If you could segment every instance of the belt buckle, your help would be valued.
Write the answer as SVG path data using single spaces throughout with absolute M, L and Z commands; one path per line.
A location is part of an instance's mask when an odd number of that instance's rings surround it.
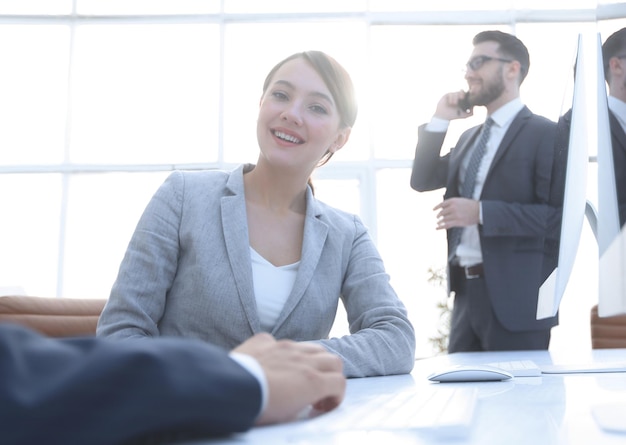
M 465 278 L 468 279 L 473 279 L 480 278 L 481 275 L 479 274 L 471 274 L 470 275 L 469 270 L 471 267 L 466 267 L 462 268 L 464 269 Z

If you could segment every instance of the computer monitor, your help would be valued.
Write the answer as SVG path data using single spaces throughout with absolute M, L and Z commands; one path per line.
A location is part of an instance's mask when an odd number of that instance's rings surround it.
M 540 288 L 536 319 L 554 316 L 557 312 L 571 274 L 578 250 L 585 214 L 598 242 L 598 314 L 602 317 L 626 313 L 626 228 L 620 227 L 619 206 L 617 196 L 611 132 L 622 128 L 611 128 L 611 122 L 619 124 L 616 119 L 609 119 L 609 114 L 600 39 L 599 34 L 595 36 L 579 36 L 575 67 L 575 76 L 571 113 L 567 120 L 560 119 L 559 124 L 569 122 L 569 138 L 566 142 L 566 174 L 557 266 Z M 597 189 L 598 209 L 591 203 L 587 202 L 587 172 L 589 160 L 589 148 L 597 149 L 598 177 Z
M 624 130 L 619 122 L 609 109 L 605 79 L 600 36 L 598 35 L 597 82 L 597 114 L 598 136 L 597 143 L 598 181 L 598 203 L 597 236 L 599 256 L 599 268 L 598 275 L 599 283 L 598 306 L 598 315 L 602 317 L 622 314 L 626 314 L 626 233 L 620 222 L 615 159 L 612 143 L 620 144 L 626 137 Z M 618 171 L 626 170 L 626 165 L 618 166 Z M 626 145 L 622 148 L 626 151 Z

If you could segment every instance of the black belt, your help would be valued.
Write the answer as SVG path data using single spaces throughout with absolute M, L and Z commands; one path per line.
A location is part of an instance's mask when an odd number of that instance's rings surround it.
M 480 278 L 484 276 L 484 272 L 483 263 L 478 264 L 466 267 L 460 266 L 453 266 L 460 270 L 460 275 L 467 279 L 471 279 Z

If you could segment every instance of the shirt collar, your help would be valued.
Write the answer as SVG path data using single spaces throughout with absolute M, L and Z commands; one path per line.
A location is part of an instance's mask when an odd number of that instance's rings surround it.
M 626 126 L 626 103 L 617 98 L 613 96 L 608 96 L 608 107 L 614 114 L 620 122 L 622 126 Z
M 515 117 L 522 109 L 524 105 L 519 97 L 518 97 L 505 104 L 499 108 L 494 112 L 490 116 L 498 127 L 507 127 Z

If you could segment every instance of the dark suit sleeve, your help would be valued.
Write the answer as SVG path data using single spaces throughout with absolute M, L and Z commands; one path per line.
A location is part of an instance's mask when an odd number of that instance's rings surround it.
M 10 324 L 0 324 L 0 435 L 2 444 L 101 444 L 158 443 L 246 431 L 254 422 L 261 406 L 261 391 L 259 383 L 251 374 L 229 357 L 226 351 L 192 339 L 165 339 L 116 341 L 98 338 L 51 339 Z
M 434 190 L 446 186 L 448 171 L 448 162 L 449 155 L 439 156 L 446 134 L 445 132 L 430 132 L 425 129 L 425 125 L 421 125 L 418 131 L 418 142 L 416 147 L 410 183 L 412 188 L 419 192 Z
M 612 111 L 609 113 L 612 139 L 612 148 L 614 167 L 619 217 L 620 226 L 626 225 L 626 136 L 619 122 Z

